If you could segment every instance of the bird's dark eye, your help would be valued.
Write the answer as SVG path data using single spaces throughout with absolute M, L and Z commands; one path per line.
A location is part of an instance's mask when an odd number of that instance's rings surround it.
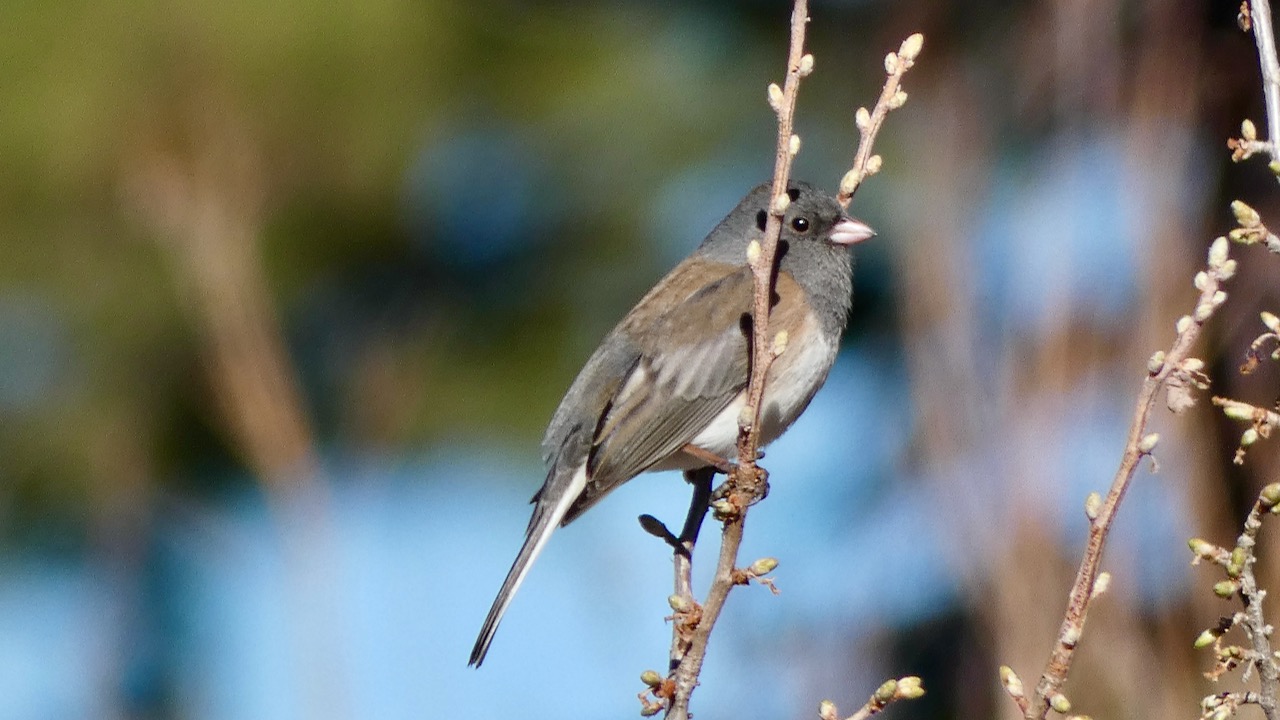
M 792 220 L 791 225 L 796 232 L 803 233 L 807 232 L 809 230 L 810 224 L 809 220 L 804 217 L 797 217 Z

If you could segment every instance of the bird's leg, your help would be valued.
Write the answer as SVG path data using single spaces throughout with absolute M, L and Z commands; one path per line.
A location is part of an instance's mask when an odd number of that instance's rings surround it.
M 669 667 L 673 672 L 683 659 L 691 643 L 693 630 L 700 615 L 700 608 L 693 596 L 691 583 L 692 567 L 692 554 L 703 522 L 708 511 L 715 468 L 706 467 L 684 472 L 685 478 L 694 488 L 686 520 L 674 547 L 674 594 L 686 600 L 673 616 L 673 635 Z

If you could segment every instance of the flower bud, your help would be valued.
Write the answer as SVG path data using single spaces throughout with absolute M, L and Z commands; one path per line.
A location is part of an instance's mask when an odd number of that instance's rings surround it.
M 886 681 L 874 692 L 873 697 L 881 703 L 887 703 L 893 700 L 897 692 L 897 681 L 892 679 Z
M 1096 492 L 1092 492 L 1086 497 L 1085 504 L 1085 509 L 1086 517 L 1091 521 L 1096 520 L 1102 505 L 1102 498 L 1100 494 Z
M 1231 203 L 1231 208 L 1235 218 L 1241 227 L 1248 228 L 1256 227 L 1261 224 L 1261 219 L 1257 211 L 1245 203 L 1239 200 L 1236 200 Z
M 921 679 L 917 676 L 908 676 L 901 678 L 897 681 L 898 685 L 897 692 L 898 697 L 905 699 L 917 699 L 925 694 Z
M 1229 248 L 1227 239 L 1224 237 L 1218 237 L 1211 245 L 1208 256 L 1208 263 L 1211 268 L 1220 268 L 1227 259 Z
M 1212 630 L 1204 630 L 1196 639 L 1192 646 L 1196 649 L 1202 649 L 1214 643 L 1218 636 L 1216 632 Z
M 783 107 L 784 99 L 783 89 L 775 83 L 771 83 L 768 87 L 767 91 L 769 104 L 775 111 L 780 112 Z
M 870 126 L 870 114 L 866 107 L 859 107 L 855 114 L 855 124 L 860 131 L 864 131 Z
M 1264 508 L 1270 508 L 1280 504 L 1280 483 L 1271 483 L 1266 486 L 1260 491 L 1259 498 L 1260 505 Z
M 898 53 L 902 59 L 909 61 L 913 61 L 918 55 L 922 48 L 924 38 L 921 33 L 914 33 L 907 38 L 901 45 Z

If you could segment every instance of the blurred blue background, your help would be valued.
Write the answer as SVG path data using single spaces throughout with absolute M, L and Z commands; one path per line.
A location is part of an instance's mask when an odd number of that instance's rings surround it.
M 782 75 L 790 4 L 779 2 L 189 2 L 14 2 L 0 6 L 5 79 L 0 90 L 0 571 L 0 718 L 226 718 L 627 717 L 639 711 L 640 672 L 666 667 L 671 555 L 635 521 L 644 512 L 678 526 L 689 492 L 678 474 L 643 475 L 554 537 L 512 606 L 482 671 L 464 666 L 473 638 L 518 546 L 542 472 L 537 441 L 560 396 L 604 332 L 772 168 L 774 120 L 763 89 Z M 800 92 L 797 176 L 834 189 L 856 148 L 853 110 L 879 93 L 883 55 L 918 30 L 926 47 L 877 146 L 886 168 L 860 191 L 852 210 L 880 232 L 859 251 L 854 315 L 832 378 L 793 430 L 767 450 L 773 493 L 751 513 L 742 561 L 777 556 L 779 596 L 755 586 L 732 593 L 693 703 L 699 717 L 811 717 L 823 697 L 850 713 L 884 677 L 921 674 L 930 694 L 893 712 L 903 717 L 1015 717 L 996 680 L 1000 663 L 1033 678 L 1046 660 L 1085 535 L 1083 496 L 1110 485 L 1147 356 L 1169 343 L 1210 239 L 1231 227 L 1226 201 L 1241 196 L 1267 214 L 1276 192 L 1262 163 L 1231 166 L 1222 145 L 1245 115 L 1261 121 L 1256 58 L 1230 3 L 1118 0 L 960 3 L 814 0 L 808 41 L 818 66 Z M 1276 457 L 1264 444 L 1243 469 L 1229 465 L 1239 431 L 1202 406 L 1180 419 L 1158 411 L 1160 473 L 1141 472 L 1124 506 L 1104 565 L 1116 582 L 1093 612 L 1070 688 L 1077 711 L 1116 718 L 1188 714 L 1207 687 L 1189 641 L 1222 613 L 1209 573 L 1188 567 L 1187 536 L 1226 540 Z M 1234 372 L 1263 308 L 1276 309 L 1274 266 L 1248 256 L 1203 350 L 1218 393 L 1270 404 L 1278 377 L 1269 367 L 1246 379 Z M 709 523 L 694 568 L 704 590 L 718 535 Z M 1280 570 L 1280 553 L 1269 554 L 1263 577 Z

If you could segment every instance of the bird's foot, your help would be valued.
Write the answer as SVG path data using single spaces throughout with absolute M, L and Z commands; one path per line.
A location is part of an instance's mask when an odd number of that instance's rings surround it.
M 763 468 L 753 465 L 750 469 L 751 473 L 744 473 L 740 466 L 736 467 L 726 480 L 713 491 L 711 497 L 711 505 L 717 516 L 723 519 L 734 515 L 766 498 L 769 494 L 770 486 L 768 481 L 769 473 Z

